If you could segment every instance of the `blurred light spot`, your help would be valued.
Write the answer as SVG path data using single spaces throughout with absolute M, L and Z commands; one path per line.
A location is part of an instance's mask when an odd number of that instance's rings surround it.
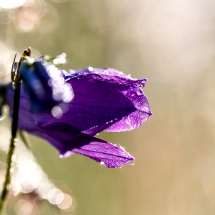
M 21 190 L 23 193 L 27 193 L 31 192 L 39 186 L 41 182 L 42 178 L 41 170 L 40 169 L 37 164 L 27 159 L 20 160 L 19 158 L 19 164 L 16 166 L 18 171 L 17 172 L 15 176 L 14 176 L 17 181 L 21 184 Z
M 38 192 L 41 198 L 47 199 L 47 194 L 50 190 L 54 188 L 54 185 L 48 181 L 47 177 L 44 181 L 44 183 L 40 185 L 39 190 L 38 188 Z
M 8 47 L 2 43 L 0 41 L 0 75 L 3 76 L 4 76 L 6 72 L 4 63 L 4 59 L 5 55 L 7 55 L 9 51 Z M 10 62 L 10 66 L 11 68 L 11 64 Z
M 70 84 L 64 84 L 63 89 L 63 93 L 62 98 L 63 102 L 68 103 L 74 98 L 74 93 L 72 88 Z
M 27 0 L 0 0 L 0 7 L 6 9 L 10 9 L 22 6 L 23 5 L 24 5 Z
M 16 159 L 16 155 L 15 154 L 11 156 L 13 157 L 11 159 L 13 163 Z M 10 169 L 13 170 L 13 168 Z
M 53 64 L 57 65 L 64 64 L 67 62 L 66 55 L 66 53 L 63 53 L 59 55 L 53 60 Z
M 6 115 L 2 115 L 1 117 L 0 115 L 0 121 L 3 121 L 5 119 Z
M 38 20 L 40 19 L 46 14 L 47 10 L 47 5 L 45 1 L 38 0 L 36 1 L 31 1 L 31 2 L 26 4 L 25 6 L 24 4 L 23 11 L 24 13 L 27 18 L 31 20 Z
M 4 24 L 8 24 L 13 22 L 13 13 L 11 11 L 7 10 L 0 10 L 0 23 Z
M 56 106 L 52 108 L 51 112 L 54 117 L 58 119 L 62 117 L 63 113 L 62 109 L 58 106 Z
M 29 19 L 21 12 L 19 12 L 17 16 L 16 22 L 14 23 L 15 27 L 18 30 L 16 31 L 23 32 L 28 32 L 34 29 L 35 25 L 35 22 L 34 21 Z
M 31 47 L 32 52 L 31 57 L 35 59 L 39 58 L 41 55 L 41 54 L 38 49 L 37 49 L 33 47 Z
M 71 69 L 66 73 L 71 74 L 75 74 L 76 72 L 76 70 L 73 70 Z
M 68 1 L 66 0 L 51 0 L 52 2 L 57 3 L 62 3 Z
M 93 72 L 94 68 L 93 70 L 93 67 L 88 67 L 88 70 L 91 72 Z
M 15 153 L 17 157 L 13 169 L 11 186 L 11 194 L 9 197 L 9 201 L 13 201 L 16 195 L 16 201 L 18 201 L 15 206 L 15 210 L 18 215 L 31 215 L 36 214 L 35 211 L 39 205 L 37 200 L 47 200 L 53 207 L 57 207 L 58 211 L 70 207 L 71 203 L 71 197 L 67 194 L 65 194 L 52 183 L 51 183 L 46 175 L 41 168 L 37 163 L 34 157 L 30 151 L 20 142 L 18 143 Z M 10 136 L 9 129 L 1 125 L 1 131 L 4 136 L 2 139 L 0 146 L 0 150 L 7 153 L 8 149 L 8 140 Z M 0 163 L 0 183 L 1 189 L 4 179 L 5 171 L 7 165 L 1 162 Z
M 56 196 L 55 203 L 55 204 L 59 204 L 63 201 L 64 197 L 64 194 L 62 192 L 60 193 Z
M 59 203 L 57 205 L 60 209 L 64 210 L 69 209 L 72 205 L 73 202 L 71 196 L 67 194 L 64 194 L 64 196 L 63 200 Z
M 34 62 L 34 58 L 28 58 L 27 61 L 28 64 L 32 65 Z
M 47 12 L 43 18 L 40 22 L 38 26 L 38 30 L 43 33 L 48 33 L 54 31 L 58 25 L 58 22 L 59 18 L 57 13 L 56 12 L 55 8 L 53 7 L 49 4 L 47 4 Z
M 15 210 L 18 215 L 28 215 L 32 213 L 34 208 L 34 207 L 33 203 L 28 200 L 25 199 L 25 200 L 22 199 L 18 201 L 15 207 Z
M 56 84 L 53 84 L 54 88 L 53 89 L 53 98 L 57 101 L 61 101 L 62 97 L 62 90 L 60 86 L 56 86 Z
M 59 189 L 54 188 L 52 189 L 48 192 L 47 198 L 48 200 L 51 204 L 56 204 L 60 203 L 63 199 L 62 194 L 63 196 L 63 192 Z M 58 195 L 59 197 L 57 200 Z M 60 195 L 62 196 L 59 196 Z
M 53 62 L 55 64 L 59 64 L 59 63 L 58 59 L 54 59 Z

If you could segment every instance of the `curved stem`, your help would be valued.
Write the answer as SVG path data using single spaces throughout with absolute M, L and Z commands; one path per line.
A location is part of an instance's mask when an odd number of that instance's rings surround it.
M 16 144 L 16 139 L 18 124 L 18 114 L 19 110 L 20 92 L 20 83 L 17 83 L 15 88 L 14 91 L 14 100 L 12 120 L 11 133 L 11 138 L 8 155 L 7 160 L 7 167 L 5 179 L 3 186 L 3 188 L 0 199 L 0 214 L 2 214 L 3 208 L 8 194 L 10 182 L 11 182 L 11 177 L 13 158 L 14 152 Z
M 14 88 L 13 107 L 12 115 L 11 134 L 11 138 L 8 155 L 7 160 L 7 167 L 5 179 L 3 186 L 3 189 L 0 198 L 0 214 L 2 214 L 6 200 L 9 190 L 9 185 L 10 187 L 12 169 L 14 153 L 17 139 L 16 139 L 18 127 L 18 123 L 20 97 L 20 93 L 21 79 L 19 73 L 19 68 L 21 64 L 21 63 L 26 57 L 30 56 L 31 52 L 30 48 L 26 49 L 28 50 L 25 50 L 19 62 L 18 67 L 14 73 L 13 70 L 14 63 L 13 62 L 11 74 L 12 72 L 12 83 Z
M 11 138 L 8 155 L 7 160 L 7 167 L 5 179 L 3 186 L 3 188 L 0 199 L 0 214 L 2 213 L 4 205 L 5 202 L 7 197 L 11 180 L 12 165 L 14 152 L 16 144 L 16 139 L 18 124 L 18 115 L 19 109 L 20 91 L 20 83 L 18 83 L 14 90 L 14 100 L 12 120 L 11 133 Z

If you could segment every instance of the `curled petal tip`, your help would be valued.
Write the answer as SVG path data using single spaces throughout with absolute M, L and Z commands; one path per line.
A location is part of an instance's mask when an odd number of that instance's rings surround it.
M 142 83 L 145 83 L 143 84 L 147 83 L 148 79 L 146 78 L 142 79 L 141 78 Z
M 95 142 L 92 142 L 77 149 L 74 149 L 73 152 L 81 154 L 91 158 L 92 159 L 107 167 L 108 168 L 119 168 L 127 164 L 133 160 L 134 160 L 134 157 L 132 156 L 121 147 L 116 146 L 110 143 L 94 138 Z
M 148 81 L 148 79 L 146 78 L 138 80 L 137 80 L 140 85 L 140 86 L 144 87 L 145 85 Z

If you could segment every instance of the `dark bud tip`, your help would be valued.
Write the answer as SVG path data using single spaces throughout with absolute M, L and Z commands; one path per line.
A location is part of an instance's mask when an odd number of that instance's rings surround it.
M 23 56 L 30 57 L 31 53 L 31 47 L 28 47 L 28 48 L 24 50 L 23 55 Z

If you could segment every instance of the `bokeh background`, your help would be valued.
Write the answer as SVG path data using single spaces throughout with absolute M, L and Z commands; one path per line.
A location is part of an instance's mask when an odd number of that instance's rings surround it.
M 8 214 L 28 215 L 33 214 L 114 215 L 183 215 L 211 215 L 215 213 L 215 68 L 215 2 L 211 0 L 149 0 L 24 0 L 0 0 L 0 74 L 2 82 L 9 80 L 11 63 L 15 52 L 22 53 L 23 49 L 31 45 L 34 57 L 46 54 L 53 56 L 65 52 L 71 61 L 63 67 L 76 69 L 90 66 L 95 67 L 113 67 L 136 78 L 148 78 L 148 82 L 144 90 L 149 100 L 153 114 L 144 125 L 133 131 L 122 133 L 102 133 L 99 137 L 112 142 L 121 145 L 136 158 L 135 162 L 120 169 L 108 169 L 89 159 L 79 155 L 75 155 L 66 159 L 60 159 L 56 150 L 50 145 L 41 139 L 31 136 L 33 154 L 44 171 L 55 184 L 71 195 L 72 199 L 72 206 L 66 213 L 52 208 L 48 203 L 42 204 L 37 212 L 30 210 L 13 210 L 14 205 L 18 208 L 15 200 L 8 210 Z M 5 139 L 5 133 L 1 131 L 0 138 Z M 0 126 L 9 125 L 4 120 Z

